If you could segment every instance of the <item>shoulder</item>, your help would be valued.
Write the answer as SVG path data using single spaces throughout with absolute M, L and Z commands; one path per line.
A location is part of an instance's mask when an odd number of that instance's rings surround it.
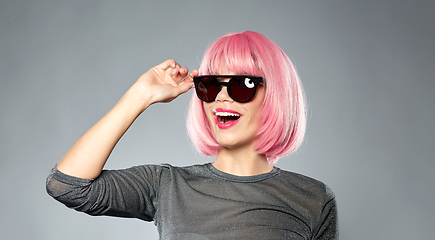
M 301 213 L 306 219 L 310 219 L 311 225 L 313 229 L 317 229 L 322 221 L 327 217 L 336 217 L 336 204 L 335 195 L 331 189 L 327 185 L 320 181 L 304 175 L 288 171 L 280 170 L 276 180 L 281 183 L 281 186 L 285 186 L 285 191 L 290 203 L 291 207 Z
M 279 181 L 286 185 L 289 190 L 294 193 L 298 193 L 301 199 L 306 201 L 308 200 L 316 205 L 320 208 L 327 204 L 332 202 L 335 203 L 335 195 L 331 189 L 323 182 L 318 180 L 301 174 L 283 170 L 279 169 L 278 180 Z
M 332 192 L 326 184 L 321 181 L 308 176 L 297 173 L 279 169 L 279 178 L 283 181 L 294 186 L 295 187 L 303 188 L 309 190 L 325 192 L 328 195 L 333 194 Z
M 201 173 L 207 170 L 206 164 L 193 165 L 185 166 L 174 166 L 170 164 L 165 163 L 157 166 L 164 171 L 165 171 L 177 173 L 185 175 L 186 174 L 190 174 Z
M 120 170 L 116 170 L 106 171 L 111 173 L 111 174 L 115 173 L 124 174 L 130 174 L 139 177 L 145 177 L 149 178 L 150 177 L 158 179 L 170 179 L 176 177 L 183 177 L 196 176 L 202 174 L 206 171 L 206 165 L 201 165 L 181 166 L 183 167 L 178 166 L 174 166 L 170 164 L 165 163 L 163 164 L 151 164 L 134 166 L 126 169 Z

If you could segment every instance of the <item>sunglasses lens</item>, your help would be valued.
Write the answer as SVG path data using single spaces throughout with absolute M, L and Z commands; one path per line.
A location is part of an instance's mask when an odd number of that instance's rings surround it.
M 236 77 L 232 78 L 231 84 L 230 86 L 231 90 L 231 94 L 234 99 L 238 101 L 243 102 L 250 100 L 254 95 L 256 91 L 256 87 L 254 81 L 248 77 L 244 77 L 240 76 L 241 77 Z
M 227 90 L 230 97 L 234 100 L 238 102 L 246 102 L 252 99 L 256 92 L 258 84 L 262 79 L 261 77 L 257 77 L 242 75 L 238 76 L 220 75 L 212 75 L 208 76 L 200 76 L 194 78 L 196 92 L 198 97 L 203 101 L 207 102 L 211 102 L 215 100 L 220 90 L 222 85 L 227 86 Z M 217 78 L 231 78 L 229 82 L 220 82 Z
M 211 77 L 204 77 L 199 81 L 197 87 L 196 85 L 196 90 L 199 97 L 204 101 L 213 101 L 217 95 L 219 90 L 219 84 L 217 80 L 215 78 Z

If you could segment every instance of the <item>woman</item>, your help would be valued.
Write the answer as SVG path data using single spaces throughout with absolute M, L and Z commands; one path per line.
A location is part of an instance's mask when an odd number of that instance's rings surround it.
M 115 107 L 81 137 L 51 172 L 47 179 L 47 191 L 52 196 L 69 207 L 89 214 L 139 218 L 146 221 L 155 221 L 161 239 L 338 239 L 336 203 L 333 193 L 323 183 L 301 175 L 281 170 L 271 165 L 280 157 L 297 150 L 303 139 L 306 125 L 304 98 L 301 85 L 292 63 L 281 49 L 265 36 L 255 32 L 245 32 L 238 34 L 229 34 L 215 41 L 206 52 L 199 70 L 188 71 L 173 60 L 168 60 L 151 69 L 140 77 L 115 106 Z M 137 117 L 152 104 L 158 102 L 169 102 L 195 86 L 196 95 L 192 96 L 187 123 L 190 137 L 199 151 L 207 155 L 217 157 L 213 163 L 184 167 L 176 167 L 169 165 L 144 165 L 122 170 L 101 171 L 114 146 Z

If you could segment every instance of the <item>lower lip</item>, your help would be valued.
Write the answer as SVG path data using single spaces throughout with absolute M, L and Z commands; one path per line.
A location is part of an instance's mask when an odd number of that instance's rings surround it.
M 227 129 L 235 125 L 240 119 L 240 118 L 234 121 L 229 122 L 225 123 L 221 123 L 219 122 L 217 117 L 215 117 L 215 122 L 218 127 L 218 128 L 223 129 Z

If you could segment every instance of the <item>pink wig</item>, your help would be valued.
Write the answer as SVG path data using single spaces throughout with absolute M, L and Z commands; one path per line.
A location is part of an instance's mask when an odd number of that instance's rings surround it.
M 241 33 L 234 33 L 223 36 L 214 42 L 207 50 L 199 69 L 199 75 L 218 74 L 220 65 L 223 60 L 226 65 L 226 70 L 241 74 L 261 76 L 265 79 L 266 92 L 260 115 L 260 126 L 257 134 L 256 151 L 260 154 L 264 154 L 270 164 L 276 163 L 278 158 L 296 151 L 303 141 L 306 128 L 306 118 L 305 99 L 302 86 L 296 71 L 291 61 L 279 46 L 263 35 L 256 32 L 248 31 Z M 208 156 L 213 156 L 217 154 L 219 146 L 212 134 L 203 106 L 203 102 L 193 93 L 187 119 L 187 127 L 190 138 L 198 151 Z

